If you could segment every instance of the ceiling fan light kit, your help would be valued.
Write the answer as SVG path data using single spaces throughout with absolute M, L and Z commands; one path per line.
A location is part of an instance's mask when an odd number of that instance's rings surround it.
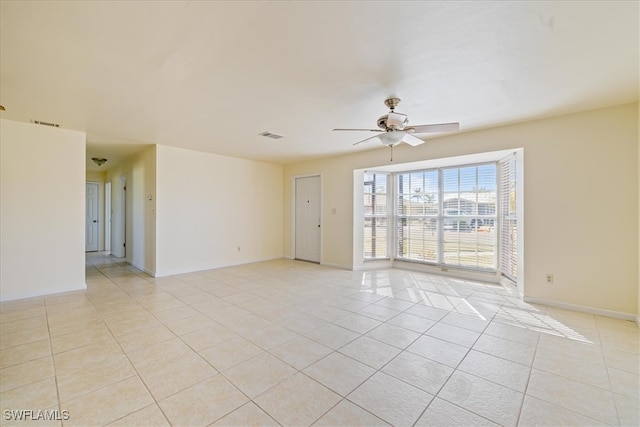
M 377 125 L 380 129 L 353 129 L 337 128 L 332 131 L 357 131 L 378 132 L 379 134 L 354 143 L 356 145 L 377 138 L 385 145 L 390 147 L 391 149 L 402 142 L 412 146 L 416 146 L 426 142 L 413 134 L 432 133 L 459 131 L 459 122 L 409 126 L 407 115 L 395 112 L 395 109 L 401 101 L 398 97 L 390 97 L 383 102 L 390 109 L 389 113 L 378 118 Z

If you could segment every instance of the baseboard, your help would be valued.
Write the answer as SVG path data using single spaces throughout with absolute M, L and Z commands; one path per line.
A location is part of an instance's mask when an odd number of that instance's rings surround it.
M 635 318 L 635 322 L 638 328 L 640 328 L 640 315 L 636 315 Z
M 64 287 L 52 289 L 40 290 L 32 292 L 29 292 L 0 297 L 0 302 L 5 302 L 30 298 L 46 296 L 54 294 L 76 291 L 83 290 L 87 289 L 86 282 L 76 286 L 70 287 Z
M 349 266 L 346 266 L 338 264 L 323 262 L 321 262 L 320 265 L 333 268 L 344 270 L 353 271 L 355 270 Z
M 367 271 L 393 268 L 393 262 L 390 260 L 385 260 L 383 261 L 372 261 L 368 262 L 355 266 L 351 269 L 354 271 Z
M 284 258 L 280 256 L 274 256 L 272 257 L 254 258 L 240 261 L 238 262 L 233 262 L 222 264 L 218 264 L 195 269 L 196 270 L 185 270 L 162 272 L 156 272 L 154 276 L 158 278 L 171 276 L 183 274 L 193 273 L 217 269 L 221 268 L 230 267 L 255 263 L 262 262 L 271 261 L 276 260 Z
M 581 312 L 597 315 L 614 318 L 631 321 L 635 321 L 640 326 L 638 316 L 633 314 L 598 308 L 573 304 L 550 300 L 548 300 L 532 297 L 525 296 L 523 299 L 524 302 L 536 304 L 540 304 L 558 308 L 566 309 Z
M 155 271 L 149 269 L 132 261 L 128 260 L 126 261 L 132 266 L 142 271 L 143 271 L 153 277 L 157 277 L 155 275 Z

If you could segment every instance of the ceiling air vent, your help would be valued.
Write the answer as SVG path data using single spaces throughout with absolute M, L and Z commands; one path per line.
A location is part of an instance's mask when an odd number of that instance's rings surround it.
M 273 139 L 279 139 L 283 138 L 283 136 L 266 131 L 261 133 L 258 135 Z
M 33 123 L 36 124 L 53 127 L 59 127 L 60 125 L 56 123 L 53 123 L 36 120 L 32 120 Z

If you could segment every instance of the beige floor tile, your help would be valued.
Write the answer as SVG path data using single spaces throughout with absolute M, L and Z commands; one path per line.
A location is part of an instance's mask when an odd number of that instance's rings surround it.
M 139 378 L 135 376 L 102 388 L 69 401 L 62 405 L 62 409 L 69 412 L 70 419 L 65 422 L 65 426 L 88 426 L 105 425 L 122 418 L 154 403 L 153 399 Z
M 523 394 L 516 391 L 463 372 L 455 371 L 438 395 L 438 397 L 499 424 L 512 426 L 516 424 L 523 398 Z
M 448 324 L 477 332 L 483 332 L 490 322 L 483 316 L 479 314 L 471 315 L 463 314 L 455 312 L 451 312 L 442 319 L 442 323 Z
M 128 357 L 136 368 L 136 369 L 151 368 L 162 365 L 184 356 L 185 355 L 195 353 L 192 349 L 176 336 L 167 340 L 161 341 L 151 345 L 143 347 L 132 352 L 128 353 Z
M 129 427 L 133 426 L 140 427 L 170 427 L 169 423 L 160 409 L 155 403 L 151 405 L 132 413 L 107 425 L 110 427 Z
M 468 348 L 432 337 L 423 335 L 405 350 L 414 353 L 429 359 L 446 365 L 455 368 L 462 360 L 468 351 Z
M 623 351 L 616 349 L 604 347 L 603 349 L 606 365 L 613 368 L 621 370 L 640 375 L 640 355 Z
M 629 372 L 623 371 L 613 368 L 609 368 L 608 371 L 611 383 L 612 391 L 615 393 L 623 395 L 638 400 L 640 403 L 640 376 Z
M 382 324 L 382 322 L 378 320 L 365 316 L 357 314 L 351 314 L 347 316 L 339 319 L 334 322 L 334 324 L 353 331 L 357 333 L 362 334 L 366 333 L 378 326 Z
M 268 353 L 257 356 L 247 361 L 233 367 L 224 372 L 224 376 L 250 398 L 254 398 L 274 386 L 285 380 L 297 372 L 296 370 Z
M 525 396 L 522 410 L 519 421 L 519 426 L 596 426 L 606 426 L 607 424 L 592 418 L 588 418 L 583 415 L 545 401 L 537 399 L 531 396 Z
M 44 305 L 40 306 L 13 311 L 4 312 L 0 312 L 0 324 L 36 317 L 41 317 L 45 315 L 46 311 Z
M 54 355 L 54 364 L 57 373 L 61 373 L 68 372 L 90 366 L 105 359 L 122 354 L 122 349 L 112 337 L 111 339 L 101 341 L 85 346 Z
M 359 337 L 360 334 L 333 324 L 329 324 L 305 334 L 306 337 L 335 350 L 340 348 Z
M 578 352 L 573 356 L 567 356 L 542 348 L 538 348 L 533 366 L 536 369 L 552 373 L 609 390 L 610 388 L 609 377 L 604 363 L 600 362 L 592 362 L 591 359 L 587 359 Z
M 441 388 L 453 372 L 452 368 L 430 360 L 409 352 L 402 352 L 382 369 L 383 372 L 432 394 L 436 394 Z
M 534 357 L 536 350 L 536 346 L 523 344 L 513 341 L 507 340 L 489 335 L 483 333 L 473 346 L 473 349 L 479 351 L 514 362 L 525 365 L 530 366 L 533 364 Z
M 241 337 L 236 337 L 200 351 L 199 354 L 215 368 L 219 371 L 223 371 L 265 352 L 265 351 L 251 342 Z
M 404 312 L 387 321 L 387 324 L 398 326 L 421 334 L 425 332 L 433 326 L 437 322 L 434 320 L 428 319 L 424 317 L 417 316 Z
M 384 323 L 367 333 L 366 336 L 396 347 L 401 349 L 405 348 L 417 339 L 420 335 L 419 333 L 397 326 Z
M 46 339 L 43 340 L 18 346 L 0 350 L 0 368 L 4 368 L 20 364 L 47 356 L 51 355 L 50 341 Z
M 355 273 L 289 260 L 278 260 L 156 279 L 104 254 L 87 255 L 87 290 L 0 304 L 0 400 L 50 406 L 51 410 L 71 410 L 68 425 L 187 425 L 192 416 L 217 425 L 274 425 L 276 421 L 306 425 L 383 425 L 382 414 L 397 423 L 410 425 L 418 415 L 417 425 L 466 425 L 519 424 L 639 425 L 640 329 L 632 322 L 528 304 L 498 286 L 423 273 L 395 270 Z M 216 381 L 241 399 L 228 407 L 211 405 L 207 400 Z M 166 417 L 148 390 L 165 403 L 171 402 L 172 419 Z M 180 399 L 190 394 L 189 403 L 204 409 L 196 413 L 182 410 Z M 420 414 L 414 401 L 417 390 L 427 396 Z M 358 396 L 370 406 L 365 409 L 349 399 Z M 521 394 L 532 366 L 526 397 Z M 351 358 L 366 359 L 375 369 Z M 433 392 L 440 395 L 427 408 Z M 261 398 L 272 410 L 258 406 Z
M 266 328 L 250 332 L 243 334 L 243 337 L 251 341 L 255 344 L 264 349 L 269 350 L 289 341 L 301 336 L 279 325 L 274 325 Z
M 349 395 L 348 399 L 392 425 L 400 426 L 413 425 L 431 401 L 434 396 L 388 375 L 378 372 Z
M 216 375 L 217 371 L 199 356 L 194 352 L 183 354 L 178 358 L 162 364 L 150 365 L 145 365 L 141 367 L 136 366 L 138 373 L 150 391 L 157 400 L 163 399 L 209 377 Z
M 538 342 L 539 332 L 522 327 L 504 324 L 493 321 L 485 330 L 485 334 L 497 337 L 527 345 L 536 346 Z
M 431 403 L 427 409 L 414 426 L 419 427 L 430 427 L 453 426 L 479 426 L 496 427 L 500 425 L 461 408 L 446 401 L 436 397 Z
M 130 353 L 145 347 L 156 344 L 176 338 L 175 334 L 170 331 L 166 326 L 156 326 L 127 334 L 119 336 L 116 338 L 125 353 Z
M 56 384 L 54 377 L 50 377 L 39 381 L 5 391 L 0 394 L 0 409 L 3 414 L 5 410 L 35 410 L 53 408 L 58 402 Z
M 358 406 L 347 400 L 342 400 L 342 401 L 319 419 L 314 425 L 314 427 L 328 427 L 343 426 L 378 427 L 389 426 L 389 424 Z
M 481 333 L 440 322 L 439 322 L 427 331 L 425 335 L 433 337 L 459 345 L 461 345 L 469 348 L 473 346 L 476 341 L 479 337 Z
M 612 393 L 604 389 L 553 374 L 533 369 L 526 394 L 542 400 L 550 402 L 594 419 L 611 424 L 617 424 L 617 417 L 615 405 Z
M 340 352 L 369 366 L 375 369 L 379 369 L 395 357 L 402 350 L 371 338 L 363 336 L 340 348 L 339 352 Z
M 185 335 L 189 333 L 210 327 L 214 327 L 219 326 L 219 324 L 203 314 L 199 313 L 191 317 L 174 321 L 165 322 L 165 326 L 171 330 L 175 334 L 179 336 Z
M 636 426 L 640 425 L 640 400 L 617 394 L 614 394 L 614 398 L 621 426 Z
M 208 425 L 246 403 L 248 399 L 221 375 L 217 375 L 191 386 L 158 402 L 169 420 L 174 425 L 202 426 Z
M 65 402 L 103 387 L 135 375 L 136 374 L 128 359 L 122 354 L 118 354 L 92 363 L 70 371 L 58 373 L 57 378 L 57 382 L 59 397 L 61 402 Z
M 271 350 L 270 353 L 297 369 L 302 370 L 332 352 L 333 350 L 306 338 L 301 337 L 290 341 L 289 341 Z
M 60 321 L 49 321 L 49 329 L 51 338 L 72 333 L 84 331 L 84 330 L 98 327 L 105 324 L 98 314 L 90 314 L 92 315 L 73 316 L 67 317 Z
M 150 314 L 146 313 L 141 313 L 133 317 L 105 322 L 113 335 L 117 337 L 128 334 L 132 332 L 147 329 L 153 327 L 161 326 L 160 322 Z
M 113 338 L 105 324 L 97 324 L 99 325 L 69 334 L 61 335 L 51 338 L 52 350 L 54 354 L 63 352 L 88 345 L 100 341 L 101 341 Z
M 279 423 L 284 426 L 293 426 L 310 425 L 341 400 L 340 396 L 301 373 L 300 372 L 262 394 L 254 400 L 268 414 Z
M 25 319 L 7 322 L 0 323 L 0 337 L 4 337 L 6 334 L 21 333 L 25 333 L 32 329 L 43 328 L 48 328 L 47 320 L 45 316 L 38 316 Z
M 249 402 L 212 424 L 212 426 L 225 427 L 241 427 L 250 426 L 273 427 L 280 426 L 261 409 L 253 403 Z
M 23 331 L 11 333 L 3 334 L 0 340 L 0 350 L 27 344 L 38 341 L 49 339 L 49 331 L 46 326 L 36 327 L 27 331 Z
M 524 393 L 529 377 L 530 371 L 529 367 L 484 353 L 473 350 L 471 350 L 457 368 L 460 370 Z
M 51 356 L 45 356 L 45 357 L 20 364 L 11 366 L 0 370 L 0 392 L 4 392 L 22 386 L 37 382 L 44 379 L 54 377 L 53 360 Z
M 216 325 L 204 329 L 200 329 L 196 331 L 182 335 L 181 339 L 196 351 L 200 351 L 218 344 L 238 336 L 236 333 L 221 325 L 216 323 Z

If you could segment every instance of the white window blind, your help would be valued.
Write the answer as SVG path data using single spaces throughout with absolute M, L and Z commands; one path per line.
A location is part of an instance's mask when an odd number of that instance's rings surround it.
M 440 208 L 439 202 L 440 198 L 438 173 L 437 169 L 395 174 L 397 183 L 396 216 L 396 258 L 400 259 L 435 263 L 439 261 L 438 250 L 438 227 Z
M 388 190 L 389 174 L 385 173 L 369 172 L 364 172 L 364 260 L 389 259 L 389 232 L 388 228 L 389 220 L 389 205 Z
M 496 271 L 496 210 L 497 188 L 496 163 L 490 163 L 451 168 L 446 168 L 396 173 L 395 224 L 395 255 L 397 259 L 484 270 Z
M 499 162 L 500 172 L 500 216 L 501 220 L 500 229 L 500 265 L 499 270 L 503 275 L 512 280 L 516 281 L 518 274 L 517 238 L 518 228 L 517 224 L 516 183 L 516 157 L 514 153 Z
M 497 191 L 496 163 L 441 169 L 442 207 L 442 264 L 470 268 L 480 270 L 496 270 L 496 213 Z

